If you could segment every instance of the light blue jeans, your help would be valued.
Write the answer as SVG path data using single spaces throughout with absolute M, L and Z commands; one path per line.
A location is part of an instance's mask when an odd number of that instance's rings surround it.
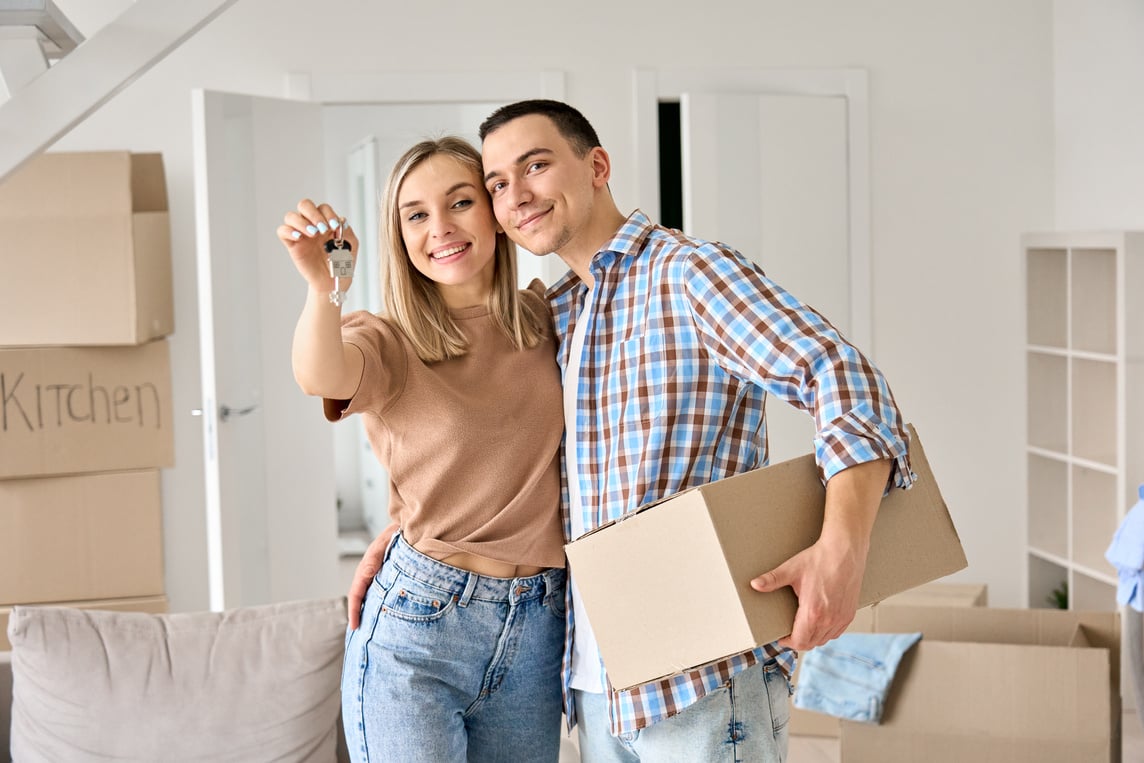
M 565 617 L 565 572 L 557 568 L 532 577 L 506 579 L 481 576 L 439 562 L 416 551 L 398 535 L 389 547 L 383 566 L 371 585 L 364 602 L 360 628 L 347 632 L 341 691 L 344 729 L 349 753 L 354 760 L 393 763 L 487 763 L 553 762 L 558 761 L 561 712 L 561 670 Z
M 855 721 L 878 724 L 881 719 L 886 699 L 900 662 L 907 651 L 923 637 L 921 632 L 906 633 L 844 633 L 835 639 L 806 653 L 802 660 L 799 682 L 793 703 L 796 707 Z
M 766 663 L 740 671 L 728 683 L 677 714 L 638 731 L 612 737 L 605 694 L 575 691 L 581 758 L 582 763 L 744 763 L 784 763 L 788 752 L 789 682 L 775 663 Z

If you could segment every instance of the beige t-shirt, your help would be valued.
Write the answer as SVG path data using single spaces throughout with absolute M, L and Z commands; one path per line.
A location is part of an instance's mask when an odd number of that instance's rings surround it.
M 331 422 L 360 412 L 374 453 L 390 476 L 390 515 L 401 527 L 406 541 L 436 559 L 461 551 L 516 565 L 564 567 L 563 532 L 560 511 L 559 449 L 563 434 L 562 396 L 549 310 L 539 280 L 520 294 L 523 307 L 542 317 L 548 335 L 536 348 L 516 351 L 482 306 L 450 311 L 471 345 L 463 357 L 432 363 L 423 363 L 402 331 L 386 320 L 361 310 L 342 318 L 342 339 L 361 349 L 365 363 L 359 386 L 351 401 L 324 400 L 325 415 Z

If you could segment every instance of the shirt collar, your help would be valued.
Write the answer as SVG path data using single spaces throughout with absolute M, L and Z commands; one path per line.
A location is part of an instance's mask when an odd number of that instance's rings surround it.
M 629 216 L 609 241 L 604 244 L 596 254 L 590 264 L 590 269 L 596 273 L 602 272 L 613 263 L 626 256 L 637 256 L 642 249 L 644 242 L 653 229 L 653 225 L 648 217 L 640 210 L 636 208 Z M 554 302 L 560 301 L 576 291 L 576 287 L 582 285 L 582 280 L 574 271 L 570 270 L 547 290 L 547 297 Z

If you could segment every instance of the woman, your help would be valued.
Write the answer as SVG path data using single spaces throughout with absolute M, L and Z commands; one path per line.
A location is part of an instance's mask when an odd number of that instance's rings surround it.
M 557 761 L 561 707 L 559 675 L 564 636 L 564 561 L 560 515 L 559 448 L 563 430 L 562 400 L 550 319 L 539 281 L 518 292 L 514 247 L 496 223 L 483 183 L 479 153 L 464 140 L 450 137 L 415 144 L 394 166 L 385 192 L 381 241 L 385 314 L 357 311 L 342 318 L 337 293 L 348 288 L 349 278 L 331 278 L 326 242 L 346 240 L 357 255 L 358 240 L 329 205 L 303 200 L 277 231 L 310 289 L 293 339 L 293 366 L 297 382 L 306 393 L 324 398 L 324 412 L 331 421 L 361 413 L 371 446 L 391 477 L 390 510 L 396 532 L 359 613 L 352 613 L 342 683 L 343 720 L 351 756 L 361 761 Z

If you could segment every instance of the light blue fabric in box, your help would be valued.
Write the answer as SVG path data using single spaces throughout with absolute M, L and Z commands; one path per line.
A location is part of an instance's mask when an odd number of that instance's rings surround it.
M 811 650 L 803 657 L 793 703 L 796 707 L 859 722 L 880 723 L 885 700 L 902 657 L 922 636 L 921 632 L 884 634 L 846 633 L 824 645 Z

